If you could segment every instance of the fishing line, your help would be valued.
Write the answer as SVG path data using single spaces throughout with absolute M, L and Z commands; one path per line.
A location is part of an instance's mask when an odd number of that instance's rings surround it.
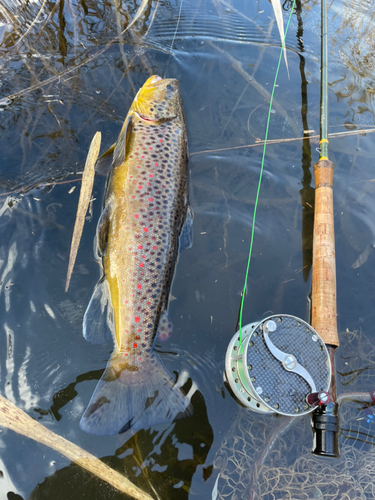
M 253 245 L 256 215 L 264 166 L 265 155 L 272 107 L 273 99 L 280 66 L 285 45 L 285 42 L 291 18 L 293 13 L 296 0 L 293 1 L 285 31 L 285 32 L 280 51 L 280 53 L 271 95 L 267 120 L 262 159 L 257 190 L 253 214 L 251 236 L 249 252 L 244 285 L 242 292 L 239 319 L 239 333 L 241 349 L 241 353 L 243 352 L 242 333 L 242 318 L 244 301 L 245 297 L 248 278 L 250 264 Z
M 168 59 L 166 69 L 164 75 L 164 79 L 166 76 L 166 74 L 168 70 L 170 60 L 172 56 L 173 51 L 173 47 L 178 29 L 181 17 L 181 15 L 183 0 L 181 0 L 178 18 L 175 31 L 173 37 L 171 45 L 170 52 L 171 52 Z

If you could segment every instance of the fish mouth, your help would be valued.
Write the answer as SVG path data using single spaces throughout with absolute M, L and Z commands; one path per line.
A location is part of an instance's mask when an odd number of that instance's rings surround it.
M 178 81 L 176 79 L 172 78 L 163 78 L 157 75 L 153 75 L 155 76 L 150 77 L 149 82 L 148 80 L 147 86 L 152 87 L 157 87 L 162 85 L 166 82 L 168 82 L 171 84 L 178 85 Z
M 173 120 L 178 116 L 176 115 L 170 116 L 163 118 L 161 118 L 157 120 L 153 120 L 142 115 L 139 112 L 135 111 L 134 110 L 134 114 L 140 119 L 151 124 L 157 125 L 158 124 Z
M 149 82 L 150 84 L 154 84 L 163 80 L 164 79 L 157 75 L 155 75 L 151 77 Z

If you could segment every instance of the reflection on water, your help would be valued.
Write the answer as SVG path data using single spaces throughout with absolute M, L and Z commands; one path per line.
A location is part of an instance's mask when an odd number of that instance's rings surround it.
M 255 415 L 239 407 L 223 386 L 224 351 L 235 330 L 244 277 L 262 148 L 255 141 L 263 138 L 268 101 L 279 52 L 279 37 L 269 2 L 209 0 L 186 2 L 90 2 L 61 0 L 54 2 L 1 2 L 0 11 L 1 86 L 0 243 L 0 376 L 2 394 L 46 426 L 99 457 L 152 495 L 165 499 L 213 498 L 284 498 L 286 492 L 297 498 L 320 498 L 333 491 L 332 498 L 373 498 L 370 479 L 374 470 L 372 406 L 352 398 L 341 406 L 341 458 L 335 462 L 311 456 L 312 436 L 308 417 L 292 421 Z M 91 248 L 106 179 L 95 179 L 93 198 L 68 295 L 64 291 L 68 254 L 79 190 L 79 180 L 89 143 L 96 130 L 102 131 L 103 149 L 114 142 L 136 91 L 151 73 L 165 74 L 180 79 L 188 126 L 191 176 L 191 201 L 194 211 L 194 248 L 181 253 L 174 278 L 169 312 L 174 324 L 173 338 L 157 349 L 171 373 L 193 391 L 194 417 L 138 433 L 99 438 L 81 433 L 78 422 L 110 355 L 111 345 L 90 345 L 82 338 L 82 317 L 100 273 Z M 307 299 L 310 289 L 311 238 L 314 195 L 310 167 L 318 159 L 317 142 L 309 137 L 319 133 L 319 1 L 297 5 L 287 38 L 290 81 L 282 65 L 271 120 L 269 139 L 307 138 L 303 141 L 269 144 L 260 198 L 244 315 L 245 324 L 278 311 L 307 319 Z M 373 141 L 371 132 L 334 138 L 329 142 L 335 167 L 334 187 L 337 257 L 338 307 L 341 345 L 337 353 L 338 389 L 341 395 L 374 389 L 373 317 L 374 265 Z M 373 128 L 371 31 L 373 8 L 372 1 L 342 2 L 334 2 L 330 10 L 330 131 L 339 133 Z M 0 435 L 3 458 L 0 492 L 3 496 L 11 492 L 23 498 L 121 498 L 118 494 L 47 448 L 5 430 Z M 139 15 L 131 30 L 123 31 Z M 337 490 L 328 490 L 334 479 Z

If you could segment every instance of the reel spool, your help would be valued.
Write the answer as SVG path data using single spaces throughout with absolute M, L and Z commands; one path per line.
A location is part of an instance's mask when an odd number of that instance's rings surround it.
M 331 368 L 329 355 L 326 346 L 317 332 L 305 321 L 290 315 L 273 315 L 257 323 L 249 324 L 242 328 L 242 351 L 239 331 L 234 335 L 227 349 L 225 363 L 225 377 L 235 397 L 240 403 L 254 411 L 266 414 L 275 413 L 288 416 L 306 415 L 321 405 L 326 405 L 329 401 L 328 391 L 331 379 Z

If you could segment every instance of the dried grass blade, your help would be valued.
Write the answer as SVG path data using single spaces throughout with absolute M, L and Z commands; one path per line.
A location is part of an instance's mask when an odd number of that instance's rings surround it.
M 101 132 L 96 132 L 90 146 L 83 174 L 80 194 L 72 240 L 69 259 L 68 269 L 65 288 L 65 292 L 67 292 L 69 287 L 71 277 L 84 225 L 85 218 L 91 196 L 95 173 L 95 169 L 94 167 L 99 154 L 101 139 Z
M 283 20 L 281 2 L 280 0 L 271 0 L 271 1 L 275 16 L 279 32 L 282 45 L 284 42 L 284 31 Z M 287 71 L 288 77 L 289 79 L 289 72 L 287 60 L 286 49 L 284 44 L 283 51 L 283 53 Z

